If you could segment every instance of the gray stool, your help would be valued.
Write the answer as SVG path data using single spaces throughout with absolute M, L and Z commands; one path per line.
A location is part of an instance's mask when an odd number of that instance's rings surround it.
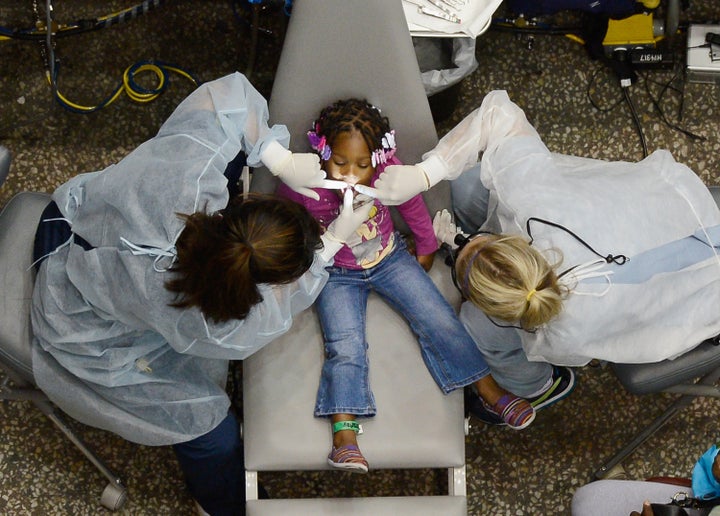
M 0 213 L 0 367 L 6 375 L 0 386 L 0 400 L 29 400 L 54 423 L 109 481 L 101 496 L 101 504 L 111 510 L 120 509 L 126 500 L 126 491 L 120 479 L 87 447 L 76 433 L 66 424 L 60 412 L 35 385 L 32 372 L 32 334 L 30 322 L 30 308 L 35 277 L 32 255 L 35 231 L 42 212 L 50 200 L 50 196 L 42 193 L 23 192 L 13 197 Z
M 594 474 L 595 479 L 605 478 L 611 470 L 631 454 L 643 443 L 653 435 L 678 412 L 691 404 L 694 399 L 700 396 L 720 398 L 720 388 L 716 385 L 720 375 L 720 346 L 717 338 L 705 342 L 674 360 L 666 360 L 656 363 L 634 364 L 611 364 L 613 369 L 620 382 L 630 393 L 639 395 L 664 392 L 681 394 L 660 416 L 647 425 L 629 442 L 598 468 Z M 714 199 L 720 206 L 720 187 L 709 187 Z

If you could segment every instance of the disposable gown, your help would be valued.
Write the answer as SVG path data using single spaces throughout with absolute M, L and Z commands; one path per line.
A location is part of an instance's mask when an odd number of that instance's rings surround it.
M 252 167 L 258 165 L 263 146 L 275 140 L 287 147 L 289 136 L 285 126 L 267 127 L 268 114 L 265 100 L 240 73 L 236 73 L 201 86 L 179 105 L 156 135 L 119 162 L 102 171 L 79 175 L 57 189 L 52 196 L 74 232 L 94 247 L 88 251 L 70 241 L 44 260 L 37 277 L 32 303 L 33 365 L 36 382 L 55 404 L 80 421 L 118 434 L 131 441 L 148 445 L 164 445 L 187 441 L 210 431 L 226 417 L 230 402 L 224 390 L 229 360 L 243 359 L 289 329 L 293 315 L 310 306 L 327 280 L 326 263 L 317 255 L 310 269 L 296 282 L 286 285 L 260 285 L 263 301 L 252 308 L 246 319 L 217 323 L 206 319 L 198 308 L 173 308 L 174 295 L 164 288 L 175 253 L 174 245 L 184 226 L 176 214 L 222 210 L 229 202 L 224 168 L 242 149 Z
M 425 154 L 423 164 L 431 178 L 443 177 L 453 179 L 481 160 L 479 179 L 489 192 L 488 218 L 482 228 L 499 233 L 524 235 L 552 263 L 560 263 L 559 272 L 568 271 L 560 280 L 570 290 L 560 314 L 533 333 L 520 331 L 523 348 L 530 359 L 571 366 L 584 365 L 593 358 L 622 363 L 654 362 L 679 356 L 706 339 L 720 334 L 720 317 L 716 314 L 720 296 L 720 210 L 705 185 L 691 169 L 675 161 L 668 151 L 658 150 L 640 162 L 607 161 L 550 153 L 521 110 L 502 90 L 487 95 L 480 106 L 444 136 L 433 151 Z M 561 228 L 574 232 L 577 238 Z

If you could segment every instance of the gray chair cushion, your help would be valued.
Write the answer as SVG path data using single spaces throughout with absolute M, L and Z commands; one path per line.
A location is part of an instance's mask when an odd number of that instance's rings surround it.
M 628 391 L 634 394 L 643 394 L 660 392 L 670 387 L 685 383 L 691 383 L 695 379 L 712 371 L 720 366 L 720 346 L 708 341 L 701 344 L 692 350 L 673 360 L 666 360 L 656 363 L 634 364 L 613 364 L 613 368 L 619 380 Z
M 305 133 L 321 108 L 338 99 L 352 96 L 366 99 L 380 107 L 397 132 L 398 157 L 405 162 L 414 163 L 438 141 L 401 2 L 382 0 L 347 0 L 343 2 L 304 0 L 295 2 L 269 104 L 271 121 L 287 125 L 291 135 L 291 150 L 309 152 Z M 369 296 L 367 318 L 371 385 L 377 402 L 378 416 L 362 423 L 366 431 L 359 443 L 372 468 L 452 467 L 465 465 L 463 394 L 457 391 L 446 397 L 434 383 L 422 360 L 418 344 L 406 321 L 375 295 Z M 248 471 L 326 469 L 331 436 L 329 421 L 312 417 L 323 358 L 323 338 L 316 313 L 308 309 L 297 317 L 290 331 L 248 359 L 243 364 L 245 462 Z M 449 269 L 438 260 L 430 275 L 457 308 L 460 298 L 451 283 Z M 433 188 L 426 197 L 432 214 L 434 209 L 450 205 L 449 185 L 444 189 Z M 253 174 L 253 189 L 270 191 L 274 184 L 267 171 L 260 169 Z
M 11 155 L 9 150 L 5 146 L 0 146 L 0 186 L 3 184 L 9 172 L 11 160 Z
M 697 378 L 707 374 L 720 366 L 720 347 L 709 341 L 701 344 L 696 348 L 673 360 L 665 360 L 657 363 L 635 364 L 612 364 L 613 369 L 619 380 L 628 391 L 634 394 L 643 394 L 659 392 L 677 385 L 691 383 Z M 720 204 L 720 187 L 711 186 L 709 189 L 716 203 Z
M 35 276 L 32 256 L 34 236 L 42 212 L 50 200 L 50 195 L 42 193 L 24 192 L 18 194 L 11 199 L 0 213 L 0 362 L 27 381 L 32 382 L 30 307 Z
M 400 0 L 345 0 L 339 3 L 322 0 L 296 0 L 269 103 L 271 122 L 286 124 L 291 134 L 290 150 L 308 152 L 306 132 L 322 107 L 342 97 L 362 97 L 379 106 L 397 132 L 398 157 L 406 163 L 415 163 L 438 142 Z M 429 468 L 462 467 L 465 463 L 464 411 L 462 390 L 444 396 L 423 364 L 417 341 L 403 318 L 373 293 L 368 301 L 367 320 L 371 385 L 376 399 L 378 416 L 361 421 L 365 431 L 358 440 L 372 470 L 388 468 Z M 314 470 L 329 469 L 326 459 L 331 443 L 330 422 L 312 416 L 324 356 L 322 334 L 316 313 L 311 308 L 298 315 L 290 331 L 243 362 L 243 391 L 245 458 L 248 471 Z M 249 501 L 247 514 L 375 514 L 466 514 L 465 496 L 417 497 Z M 449 269 L 438 259 L 430 275 L 456 309 L 460 297 L 452 285 Z M 449 184 L 445 182 L 424 195 L 430 212 L 450 206 Z M 274 191 L 275 180 L 266 169 L 254 170 L 251 188 L 256 191 Z M 394 213 L 396 224 L 401 231 L 407 228 Z
M 465 462 L 464 415 L 462 389 L 445 396 L 433 381 L 422 360 L 418 345 L 405 320 L 374 293 L 368 301 L 367 321 L 370 367 L 370 383 L 376 398 L 378 415 L 371 419 L 360 421 L 366 432 L 359 437 L 360 446 L 373 469 L 394 468 L 449 467 L 463 466 Z M 323 341 L 318 318 L 313 310 L 305 310 L 295 321 L 290 331 L 243 362 L 243 403 L 245 419 L 243 425 L 246 469 L 257 471 L 284 470 L 320 470 L 329 468 L 326 459 L 331 441 L 329 420 L 313 417 L 313 411 L 323 358 Z M 456 307 L 460 299 L 449 278 L 449 269 L 439 262 L 431 271 L 431 277 Z

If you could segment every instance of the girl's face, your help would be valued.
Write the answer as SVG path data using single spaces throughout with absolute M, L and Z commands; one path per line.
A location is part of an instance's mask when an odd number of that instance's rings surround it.
M 376 169 L 371 165 L 371 153 L 360 132 L 356 130 L 349 132 L 341 132 L 332 144 L 332 152 L 331 156 L 324 166 L 326 172 L 331 179 L 344 181 L 352 186 L 358 184 L 369 186 Z

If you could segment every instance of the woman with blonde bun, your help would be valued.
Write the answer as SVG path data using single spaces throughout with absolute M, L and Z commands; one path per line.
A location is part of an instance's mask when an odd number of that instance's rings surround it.
M 652 363 L 675 358 L 720 333 L 716 304 L 706 301 L 720 297 L 717 250 L 720 239 L 720 208 L 698 174 L 674 159 L 669 151 L 657 150 L 639 162 L 609 161 L 550 152 L 520 107 L 511 101 L 506 91 L 490 91 L 481 104 L 453 128 L 415 165 L 388 166 L 366 193 L 387 204 L 398 204 L 409 195 L 428 189 L 442 180 L 451 180 L 453 215 L 446 211 L 436 214 L 434 228 L 439 241 L 449 248 L 456 284 L 466 299 L 459 315 L 486 360 L 499 386 L 530 401 L 536 410 L 565 397 L 575 385 L 571 367 L 584 365 L 595 359 L 618 363 Z
M 559 285 L 555 269 L 536 249 L 532 248 L 524 238 L 516 235 L 484 235 L 477 237 L 466 245 L 457 260 L 456 273 L 463 280 L 460 284 L 464 297 L 490 316 L 511 323 L 518 322 L 523 329 L 531 330 L 547 322 L 561 312 L 564 289 Z
M 497 383 L 509 391 L 528 400 L 537 411 L 560 401 L 571 393 L 576 383 L 572 369 L 540 361 L 530 361 L 523 349 L 521 335 L 549 322 L 562 311 L 567 289 L 558 282 L 557 261 L 551 261 L 530 245 L 527 239 L 518 235 L 500 235 L 482 231 L 466 236 L 452 223 L 450 213 L 444 210 L 436 215 L 434 225 L 438 239 L 451 249 L 454 281 L 465 299 L 460 312 L 460 319 L 483 354 Z M 486 411 L 472 390 L 466 390 L 466 410 L 488 424 L 501 424 Z

